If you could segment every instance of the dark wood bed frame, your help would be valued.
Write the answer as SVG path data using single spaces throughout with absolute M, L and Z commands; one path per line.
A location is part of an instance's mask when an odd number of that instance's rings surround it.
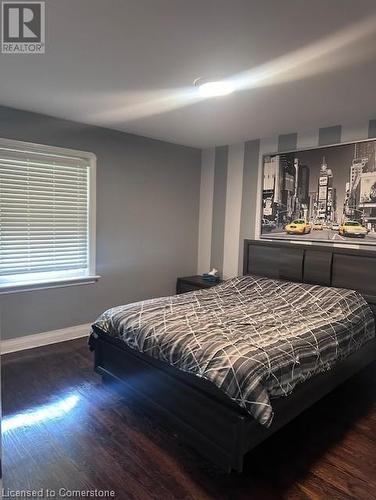
M 235 470 L 241 472 L 245 454 L 350 377 L 376 359 L 376 340 L 370 341 L 359 351 L 339 363 L 330 371 L 316 376 L 297 387 L 290 396 L 273 400 L 275 416 L 270 428 L 263 427 L 212 384 L 128 348 L 124 344 L 98 332 L 98 336 L 93 345 L 95 353 L 95 371 L 101 375 L 104 381 L 116 381 L 140 400 L 149 410 L 160 415 L 179 436 L 208 459 L 228 471 Z M 244 240 L 244 273 L 301 282 L 355 289 L 362 293 L 376 314 L 376 252 L 351 249 L 260 240 Z

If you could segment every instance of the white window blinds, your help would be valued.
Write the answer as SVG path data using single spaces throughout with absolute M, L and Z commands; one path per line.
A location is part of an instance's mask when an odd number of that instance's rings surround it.
M 89 161 L 79 157 L 50 152 L 38 151 L 37 146 L 30 148 L 0 147 L 0 284 L 22 281 L 32 282 L 52 278 L 83 276 L 88 274 L 89 262 Z

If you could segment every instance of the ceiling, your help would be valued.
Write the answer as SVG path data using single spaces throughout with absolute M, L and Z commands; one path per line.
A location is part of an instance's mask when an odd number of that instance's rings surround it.
M 374 0 L 278 0 L 47 0 L 46 5 L 46 53 L 42 55 L 0 55 L 0 104 L 197 147 L 236 143 L 243 140 L 376 117 L 376 5 Z M 225 97 L 202 100 L 191 83 L 198 77 L 213 79 L 228 78 L 236 84 L 238 91 Z

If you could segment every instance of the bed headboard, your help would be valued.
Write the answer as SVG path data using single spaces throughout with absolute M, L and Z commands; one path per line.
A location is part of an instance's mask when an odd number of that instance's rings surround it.
M 376 250 L 359 250 L 320 245 L 312 245 L 294 244 L 289 242 L 256 240 L 244 240 L 244 257 L 243 274 L 254 274 L 267 277 L 327 286 L 353 289 L 359 291 L 376 311 Z

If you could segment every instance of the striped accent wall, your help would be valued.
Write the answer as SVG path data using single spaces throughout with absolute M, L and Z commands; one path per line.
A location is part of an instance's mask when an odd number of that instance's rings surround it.
M 198 250 L 198 273 L 201 274 L 207 271 L 211 264 L 211 252 L 213 209 L 214 178 L 215 172 L 215 151 L 213 147 L 212 149 L 203 150 L 201 157 L 201 173 L 200 196 L 199 221 Z
M 245 142 L 244 155 L 244 160 L 242 186 L 242 191 L 240 195 L 241 201 L 240 226 L 240 230 L 238 246 L 239 250 L 238 259 L 238 274 L 242 274 L 243 262 L 243 242 L 250 234 L 254 234 L 255 230 L 254 204 L 254 200 L 257 196 L 258 171 L 255 167 L 258 163 L 259 158 L 260 144 L 259 140 Z
M 270 138 L 253 140 L 237 144 L 207 149 L 202 152 L 199 233 L 198 256 L 198 273 L 200 274 L 214 267 L 218 268 L 222 276 L 226 279 L 242 274 L 243 262 L 243 241 L 247 238 L 258 238 L 260 233 L 262 178 L 262 158 L 264 154 L 307 148 L 376 137 L 376 119 L 367 121 L 321 128 L 309 131 L 284 134 Z
M 211 244 L 211 257 L 210 266 L 223 270 L 224 250 L 225 218 L 226 214 L 227 181 L 228 161 L 228 146 L 215 148 L 214 184 L 213 193 L 212 233 Z
M 236 276 L 238 273 L 238 259 L 239 247 L 240 229 L 242 206 L 242 196 L 238 195 L 242 192 L 244 167 L 245 147 L 245 143 L 229 146 L 227 181 L 226 207 L 225 218 L 224 252 L 223 259 L 223 276 Z

